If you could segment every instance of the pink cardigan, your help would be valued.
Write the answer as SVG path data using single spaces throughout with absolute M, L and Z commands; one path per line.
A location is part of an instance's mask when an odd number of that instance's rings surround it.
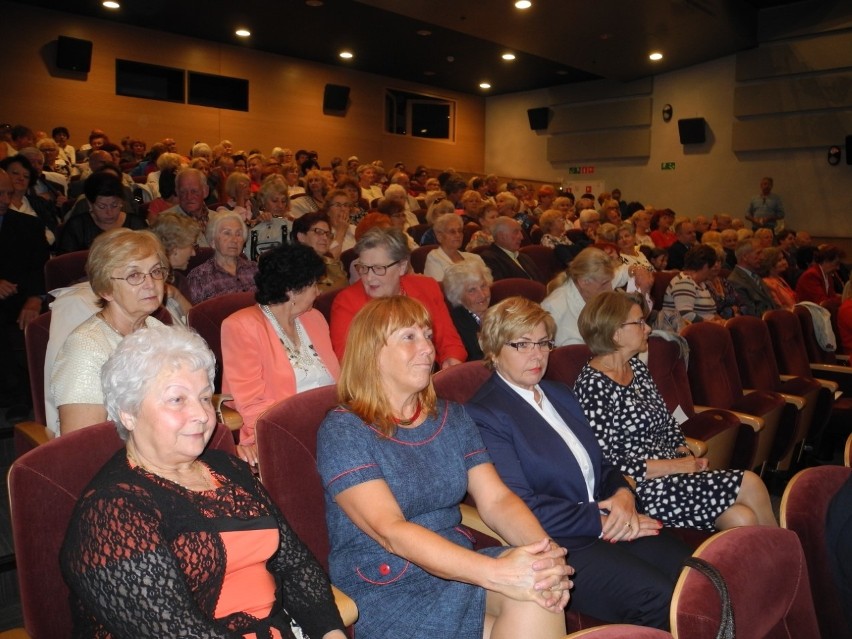
M 223 366 L 223 392 L 234 395 L 235 407 L 243 419 L 243 426 L 240 432 L 240 444 L 249 445 L 254 443 L 255 424 L 260 415 L 272 405 L 296 393 L 296 380 L 286 352 L 274 329 L 258 306 L 256 305 L 235 312 L 223 321 L 221 329 L 221 339 Z M 340 367 L 331 345 L 328 324 L 320 311 L 312 309 L 298 318 L 331 376 L 337 381 Z

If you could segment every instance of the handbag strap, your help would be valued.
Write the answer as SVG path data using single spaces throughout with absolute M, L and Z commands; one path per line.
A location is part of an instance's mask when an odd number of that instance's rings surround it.
M 720 623 L 716 639 L 735 639 L 736 635 L 733 609 L 731 603 L 729 592 L 723 576 L 718 569 L 703 559 L 696 557 L 687 557 L 684 562 L 685 565 L 696 570 L 708 578 L 716 590 L 719 596 L 721 604 L 721 610 Z

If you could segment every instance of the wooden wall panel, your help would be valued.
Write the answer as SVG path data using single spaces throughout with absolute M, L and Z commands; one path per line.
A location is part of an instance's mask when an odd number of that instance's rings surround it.
M 848 111 L 813 115 L 809 114 L 795 116 L 773 117 L 733 122 L 732 151 L 737 152 L 760 151 L 787 149 L 804 149 L 843 144 L 846 135 L 852 134 L 852 110 Z
M 737 57 L 736 78 L 738 82 L 802 73 L 823 72 L 852 67 L 852 32 L 829 33 L 816 37 L 764 45 L 752 50 L 740 53 Z
M 738 117 L 834 108 L 852 107 L 852 72 L 784 79 L 761 83 L 736 86 L 735 93 L 734 114 Z
M 567 106 L 553 107 L 554 115 L 547 132 L 552 134 L 587 131 L 598 129 L 611 129 L 620 127 L 639 126 L 651 126 L 651 100 L 648 96 L 641 98 L 610 102 L 586 103 Z
M 647 158 L 650 154 L 651 133 L 649 128 L 636 128 L 550 136 L 547 141 L 547 160 L 551 163 L 574 162 L 584 162 L 590 160 Z

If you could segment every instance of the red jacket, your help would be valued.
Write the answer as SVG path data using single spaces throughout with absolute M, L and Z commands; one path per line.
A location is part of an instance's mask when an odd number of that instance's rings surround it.
M 833 274 L 828 277 L 828 285 L 826 288 L 826 283 L 821 269 L 818 264 L 813 264 L 806 270 L 802 274 L 798 280 L 796 286 L 796 292 L 799 302 L 809 301 L 820 305 L 824 300 L 837 296 L 834 286 L 835 279 Z

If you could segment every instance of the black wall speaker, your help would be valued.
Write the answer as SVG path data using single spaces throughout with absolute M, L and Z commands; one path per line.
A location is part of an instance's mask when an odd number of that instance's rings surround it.
M 65 36 L 59 36 L 57 42 L 56 66 L 61 69 L 88 73 L 90 70 L 93 44 L 91 41 Z
M 532 108 L 527 110 L 530 128 L 530 129 L 535 131 L 542 130 L 546 130 L 548 127 L 550 115 L 550 109 L 547 107 L 542 107 L 538 108 Z
M 848 165 L 852 165 L 852 135 L 847 135 L 845 139 L 846 163 Z
M 687 119 L 678 119 L 678 128 L 681 145 L 690 144 L 704 143 L 706 139 L 705 118 L 691 118 Z
M 346 111 L 351 87 L 331 84 L 326 84 L 324 89 L 323 106 L 323 112 L 342 113 Z

